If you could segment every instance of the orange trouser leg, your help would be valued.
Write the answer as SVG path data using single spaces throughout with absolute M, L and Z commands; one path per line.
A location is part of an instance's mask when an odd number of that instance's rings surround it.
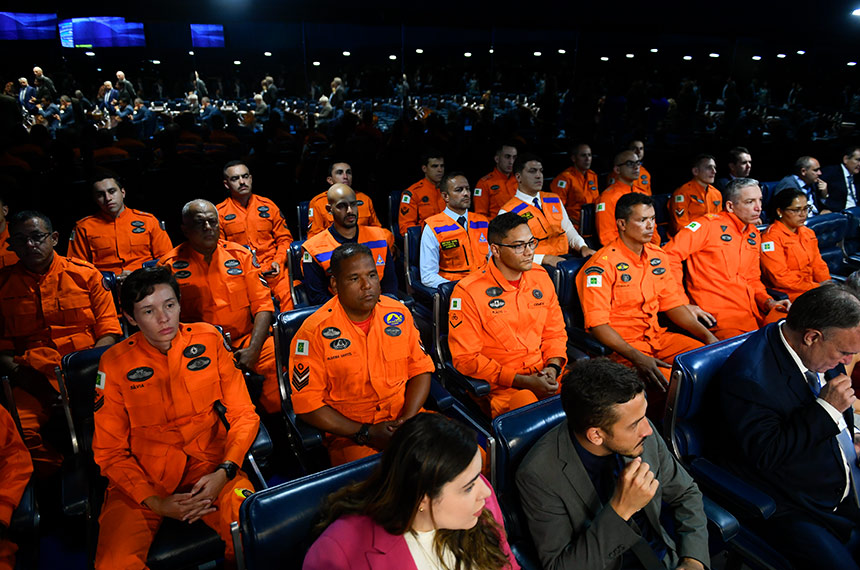
M 13 570 L 15 566 L 15 554 L 17 550 L 17 545 L 10 541 L 6 540 L 0 540 L 0 570 Z
M 274 297 L 278 301 L 281 313 L 294 309 L 290 287 L 289 278 L 284 268 L 277 276 L 270 276 L 266 278 Z
M 349 438 L 340 436 L 333 436 L 329 435 L 326 439 L 326 445 L 332 466 L 337 466 L 378 453 L 377 450 L 371 447 L 359 445 Z
M 764 316 L 763 321 L 761 326 L 766 326 L 764 325 L 775 323 L 787 316 L 787 313 L 779 311 L 772 309 L 768 314 Z
M 494 388 L 489 395 L 491 415 L 494 418 L 504 413 L 538 401 L 538 397 L 530 390 L 526 389 L 508 388 Z
M 41 438 L 41 427 L 49 420 L 48 407 L 38 398 L 21 388 L 15 387 L 13 392 L 24 436 L 24 442 L 30 452 L 35 474 L 39 478 L 47 477 L 59 467 L 62 461 L 61 455 Z
M 234 479 L 226 483 L 215 501 L 216 511 L 202 517 L 203 522 L 218 533 L 225 544 L 225 560 L 231 562 L 235 561 L 235 555 L 230 528 L 231 522 L 239 520 L 239 508 L 245 498 L 254 492 L 254 488 L 244 472 L 239 471 Z M 196 465 L 189 470 L 189 474 L 182 482 L 191 486 L 202 476 L 213 472 L 217 466 L 203 462 L 195 462 Z
M 262 392 L 260 399 L 260 403 L 268 413 L 279 413 L 281 409 L 280 391 L 278 381 L 274 342 L 274 338 L 270 335 L 264 340 L 259 357 L 253 369 L 254 372 L 264 377 Z M 244 348 L 250 340 L 251 335 L 247 335 L 239 340 L 237 347 Z

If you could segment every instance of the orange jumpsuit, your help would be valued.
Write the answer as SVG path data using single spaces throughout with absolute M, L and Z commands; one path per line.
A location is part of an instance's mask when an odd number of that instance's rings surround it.
M 0 233 L 0 268 L 8 266 L 17 263 L 19 258 L 17 256 L 9 247 L 7 240 L 9 239 L 9 235 L 8 224 Z
M 382 295 L 373 311 L 369 330 L 367 334 L 349 319 L 337 297 L 332 298 L 304 322 L 290 344 L 290 363 L 293 407 L 297 414 L 307 414 L 328 405 L 352 421 L 373 424 L 397 419 L 403 410 L 408 380 L 424 373 L 432 373 L 435 369 L 433 362 L 424 351 L 410 312 L 402 303 Z M 372 447 L 360 446 L 345 436 L 328 436 L 327 445 L 332 464 L 337 465 L 376 453 Z
M 317 234 L 323 231 L 333 224 L 333 219 L 331 214 L 325 209 L 328 204 L 327 192 L 322 192 L 316 196 L 310 201 L 308 214 L 309 218 L 309 227 L 307 233 L 308 238 L 312 237 Z M 361 192 L 355 192 L 358 203 L 358 218 L 357 222 L 359 226 L 371 226 L 382 227 L 374 208 L 372 201 L 369 196 Z
M 439 243 L 440 250 L 438 274 L 443 278 L 450 281 L 459 279 L 485 266 L 489 253 L 489 243 L 486 236 L 488 225 L 487 217 L 477 214 L 470 214 L 468 224 L 469 228 L 468 232 L 443 212 L 430 217 L 425 221 L 427 226 L 433 230 L 433 235 Z
M 541 240 L 535 252 L 537 254 L 562 256 L 569 253 L 570 245 L 566 233 L 562 227 L 563 215 L 563 205 L 559 197 L 552 193 L 546 192 L 539 192 L 542 210 L 515 197 L 503 205 L 501 209 L 507 212 L 515 213 L 527 220 L 530 229 L 535 238 Z
M 534 264 L 531 270 L 523 272 L 521 278 L 516 286 L 503 277 L 494 262 L 490 261 L 484 269 L 472 274 L 458 282 L 453 291 L 449 311 L 449 345 L 454 367 L 462 374 L 489 382 L 492 387 L 489 397 L 491 417 L 537 401 L 533 392 L 512 387 L 516 374 L 532 374 L 543 369 L 550 358 L 556 357 L 566 361 L 567 336 L 563 318 L 554 287 L 544 268 Z
M 236 368 L 219 332 L 207 323 L 182 324 L 167 353 L 163 354 L 138 333 L 112 347 L 101 356 L 95 394 L 95 428 L 92 447 L 94 459 L 109 482 L 106 498 L 100 517 L 100 531 L 95 568 L 144 568 L 149 547 L 162 519 L 141 503 L 149 497 L 188 492 L 201 477 L 214 472 L 221 463 L 231 461 L 240 466 L 258 431 L 259 422 L 241 374 Z M 218 510 L 201 519 L 220 534 L 226 545 L 225 559 L 234 560 L 230 523 L 238 519 L 239 505 L 254 488 L 241 470 L 234 479 L 227 482 L 216 499 Z M 213 408 L 216 399 L 225 406 L 230 429 L 226 430 Z
M 0 525 L 5 525 L 8 529 L 13 511 L 17 506 L 33 472 L 33 467 L 29 453 L 21 438 L 11 415 L 6 409 L 0 406 L 0 478 L 4 483 L 0 492 Z M 8 540 L 0 540 L 0 570 L 12 570 L 15 565 L 15 554 L 17 547 L 14 543 Z
M 287 311 L 293 308 L 287 272 L 287 258 L 289 247 L 293 240 L 283 213 L 272 200 L 252 193 L 246 208 L 231 196 L 217 205 L 219 218 L 221 239 L 231 241 L 247 247 L 255 252 L 264 272 L 270 271 L 272 261 L 276 262 L 282 267 L 278 275 L 266 275 L 265 277 L 279 302 L 281 311 Z
M 763 280 L 771 287 L 787 294 L 792 302 L 801 294 L 831 279 L 830 272 L 819 251 L 817 238 L 814 231 L 802 225 L 795 234 L 780 222 L 775 222 L 768 227 L 761 237 L 761 265 Z
M 126 207 L 115 219 L 101 212 L 78 221 L 70 236 L 68 256 L 91 262 L 101 271 L 109 271 L 118 275 L 126 270 L 132 271 L 141 267 L 143 262 L 160 258 L 173 247 L 167 234 L 160 226 L 159 221 L 153 215 Z
M 674 191 L 669 202 L 670 225 L 669 230 L 672 235 L 676 234 L 680 229 L 701 216 L 708 214 L 715 214 L 722 211 L 722 195 L 714 186 L 708 185 L 705 190 L 697 180 L 692 179 Z
M 623 182 L 619 181 L 606 188 L 600 195 L 596 207 L 596 213 L 595 220 L 598 237 L 602 245 L 607 245 L 611 243 L 619 236 L 615 216 L 615 211 L 618 200 L 623 196 L 629 193 L 634 192 L 646 193 L 639 188 L 635 185 L 629 185 Z M 660 237 L 655 228 L 652 238 L 652 244 L 660 246 Z M 646 192 L 649 196 L 651 192 Z
M 232 346 L 237 349 L 246 347 L 251 339 L 255 314 L 263 311 L 274 312 L 270 290 L 261 276 L 259 265 L 247 249 L 235 243 L 221 240 L 218 245 L 209 263 L 187 243 L 178 246 L 162 258 L 161 263 L 172 267 L 181 291 L 181 317 L 183 321 L 190 322 L 202 321 L 221 326 L 225 333 L 230 333 Z M 260 402 L 268 413 L 277 413 L 281 407 L 273 338 L 270 334 L 264 342 L 254 370 L 265 378 Z
M 637 256 L 618 237 L 614 242 L 596 252 L 577 275 L 577 289 L 585 319 L 585 327 L 589 329 L 601 325 L 609 325 L 629 344 L 644 354 L 671 363 L 677 354 L 703 346 L 702 342 L 684 335 L 671 332 L 658 323 L 658 312 L 665 311 L 687 304 L 687 299 L 672 271 L 666 253 L 660 248 L 650 243 L 645 244 L 641 256 Z M 629 365 L 629 361 L 613 353 L 613 358 Z M 669 379 L 672 370 L 660 368 L 661 372 Z
M 435 214 L 442 212 L 446 206 L 439 190 L 432 182 L 425 177 L 402 192 L 399 214 L 399 228 L 401 236 L 405 236 L 407 229 L 414 226 L 421 226 L 426 219 Z
M 571 166 L 566 169 L 553 180 L 551 186 L 551 191 L 558 195 L 562 201 L 575 228 L 580 232 L 581 213 L 582 205 L 596 203 L 599 193 L 596 173 L 589 169 L 584 173 L 575 166 Z
M 773 310 L 766 316 L 761 309 L 770 298 L 761 280 L 760 257 L 758 242 L 758 233 L 754 225 L 742 223 L 735 214 L 724 211 L 717 214 L 707 214 L 681 229 L 664 248 L 669 257 L 672 271 L 676 276 L 683 273 L 682 262 L 686 260 L 686 288 L 695 303 L 716 318 L 717 323 L 710 331 L 721 340 L 757 329 L 786 315 Z
M 642 193 L 648 195 L 652 195 L 652 183 L 650 174 L 644 165 L 640 165 L 640 176 L 638 180 L 634 181 L 633 186 L 636 192 Z M 607 180 L 607 185 L 610 186 L 617 182 L 612 173 L 611 172 Z M 614 215 L 613 211 L 612 215 Z
M 479 180 L 473 192 L 473 211 L 486 217 L 491 220 L 497 215 L 499 211 L 516 193 L 518 184 L 515 176 L 502 173 L 495 167 L 492 172 L 486 175 Z
M 59 464 L 59 456 L 42 442 L 40 427 L 48 418 L 52 402 L 45 399 L 59 389 L 54 368 L 60 365 L 62 356 L 71 352 L 92 348 L 97 340 L 106 335 L 122 336 L 122 332 L 111 293 L 104 285 L 101 273 L 91 264 L 81 260 L 62 257 L 55 253 L 48 271 L 42 275 L 29 273 L 20 262 L 0 271 L 0 350 L 13 352 L 17 364 L 29 366 L 44 375 L 47 381 L 38 394 L 32 394 L 20 388 L 15 388 L 15 398 L 24 433 L 24 440 L 29 449 L 38 472 L 46 472 Z

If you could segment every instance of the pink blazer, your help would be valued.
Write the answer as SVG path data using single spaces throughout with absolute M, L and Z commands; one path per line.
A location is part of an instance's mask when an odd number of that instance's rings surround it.
M 349 515 L 340 518 L 328 527 L 310 548 L 304 560 L 303 570 L 417 570 L 403 535 L 391 535 L 365 515 Z M 484 507 L 489 509 L 495 520 L 503 527 L 503 517 L 493 490 Z M 521 570 L 511 552 L 506 536 L 502 535 L 502 548 L 509 558 L 511 570 Z

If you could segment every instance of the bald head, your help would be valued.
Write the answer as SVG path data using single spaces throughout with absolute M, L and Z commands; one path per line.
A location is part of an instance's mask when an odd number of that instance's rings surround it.
M 182 210 L 182 230 L 194 250 L 205 255 L 211 254 L 217 246 L 219 238 L 219 220 L 217 210 L 211 202 L 202 199 L 198 199 L 187 203 Z
M 616 155 L 614 162 L 614 171 L 616 175 L 616 179 L 620 180 L 627 184 L 631 184 L 639 178 L 640 174 L 640 166 L 641 162 L 639 156 L 633 151 L 627 150 Z
M 346 237 L 352 237 L 351 235 L 358 223 L 358 203 L 355 193 L 348 185 L 339 183 L 331 186 L 327 193 L 328 206 L 326 206 L 327 210 L 332 216 L 334 226 L 337 231 Z

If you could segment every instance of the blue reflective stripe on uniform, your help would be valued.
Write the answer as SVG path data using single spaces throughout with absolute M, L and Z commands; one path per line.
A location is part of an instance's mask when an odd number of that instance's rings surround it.
M 452 224 L 450 225 L 442 226 L 434 228 L 434 231 L 438 234 L 447 231 L 452 231 L 460 228 L 462 227 L 456 224 Z M 474 227 L 474 224 L 471 224 L 472 227 Z
M 546 196 L 548 197 L 542 197 L 542 201 L 545 203 L 560 203 L 560 199 L 557 197 L 552 197 Z
M 469 227 L 470 225 L 470 229 L 480 229 L 487 228 L 488 226 L 488 222 L 478 221 L 473 221 L 475 222 L 470 222 Z
M 528 204 L 522 203 L 521 204 L 517 206 L 512 209 L 512 213 L 518 213 L 524 209 L 528 207 Z
M 360 242 L 364 245 L 371 249 L 387 247 L 387 240 L 374 240 L 376 241 Z
M 333 253 L 333 252 L 329 251 L 331 252 L 323 252 L 315 256 L 316 260 L 319 262 L 323 262 L 328 261 L 331 257 Z

